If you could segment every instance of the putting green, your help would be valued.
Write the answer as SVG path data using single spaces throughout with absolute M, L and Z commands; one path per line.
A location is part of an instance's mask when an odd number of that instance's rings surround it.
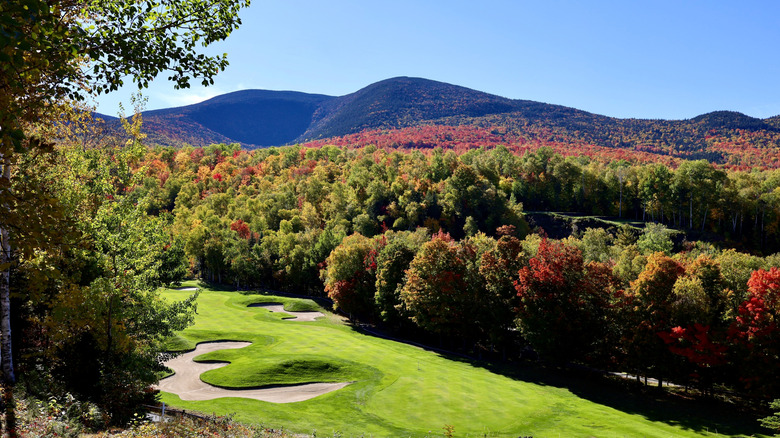
M 534 369 L 514 371 L 511 376 L 494 373 L 481 364 L 449 358 L 417 347 L 358 333 L 336 316 L 318 307 L 311 301 L 272 296 L 248 295 L 203 289 L 198 300 L 198 312 L 194 325 L 181 333 L 169 344 L 178 349 L 192 349 L 197 342 L 223 340 L 253 342 L 246 348 L 209 352 L 197 359 L 229 361 L 230 365 L 205 372 L 201 377 L 206 383 L 229 388 L 320 382 L 355 382 L 344 388 L 306 401 L 287 404 L 277 404 L 241 398 L 223 398 L 205 401 L 183 401 L 173 394 L 162 393 L 162 401 L 177 407 L 222 415 L 233 414 L 235 419 L 321 436 L 443 436 L 445 424 L 454 427 L 454 436 L 530 436 L 539 437 L 578 436 L 633 437 L 724 436 L 755 432 L 755 425 L 725 412 L 713 412 L 697 406 L 647 398 L 597 384 L 558 377 L 552 378 Z M 248 305 L 262 302 L 284 303 L 286 309 L 299 311 L 320 310 L 326 315 L 313 322 L 286 320 L 284 314 Z M 168 290 L 164 295 L 171 300 L 183 299 L 192 292 Z

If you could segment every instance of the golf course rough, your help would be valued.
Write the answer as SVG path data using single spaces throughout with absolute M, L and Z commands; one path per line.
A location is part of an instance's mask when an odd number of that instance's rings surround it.
M 538 437 L 579 436 L 634 437 L 739 436 L 744 429 L 743 421 L 725 412 L 714 412 L 693 405 L 649 400 L 620 390 L 588 383 L 574 385 L 547 379 L 539 370 L 531 370 L 504 375 L 490 371 L 484 364 L 451 358 L 410 345 L 374 337 L 355 331 L 337 316 L 318 308 L 325 315 L 313 321 L 286 320 L 290 315 L 249 304 L 274 303 L 298 310 L 313 310 L 318 307 L 312 301 L 273 296 L 214 291 L 203 288 L 199 298 L 195 324 L 177 335 L 174 346 L 192 351 L 199 342 L 228 340 L 252 343 L 242 348 L 224 349 L 200 355 L 198 361 L 222 361 L 230 364 L 204 372 L 200 377 L 204 382 L 224 388 L 260 388 L 271 385 L 354 382 L 342 388 L 301 402 L 281 404 L 237 397 L 227 397 L 201 401 L 187 401 L 170 392 L 162 392 L 161 400 L 171 406 L 221 415 L 232 414 L 236 420 L 283 428 L 298 433 L 323 435 L 392 437 L 443 436 L 445 425 L 452 425 L 455 436 Z M 164 295 L 171 300 L 185 299 L 189 292 L 168 290 Z

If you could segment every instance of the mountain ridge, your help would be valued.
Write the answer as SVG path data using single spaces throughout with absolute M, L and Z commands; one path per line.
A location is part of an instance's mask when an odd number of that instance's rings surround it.
M 734 111 L 714 111 L 684 120 L 616 118 L 560 105 L 504 97 L 429 79 L 402 76 L 376 82 L 344 96 L 333 96 L 292 91 L 242 90 L 217 96 L 200 103 L 179 107 L 145 111 L 143 115 L 151 142 L 166 145 L 190 144 L 201 147 L 212 142 L 237 142 L 249 147 L 277 146 L 353 134 L 366 130 L 405 128 L 424 125 L 450 125 L 501 126 L 532 138 L 546 138 L 558 141 L 578 141 L 600 146 L 645 150 L 655 153 L 708 159 L 715 162 L 724 161 L 723 145 L 736 136 L 749 137 L 748 146 L 780 148 L 780 115 L 764 119 L 759 119 Z

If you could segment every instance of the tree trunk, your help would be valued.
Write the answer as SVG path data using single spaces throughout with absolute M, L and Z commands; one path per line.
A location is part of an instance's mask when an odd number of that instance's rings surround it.
M 9 237 L 9 231 L 5 228 L 0 228 L 0 242 L 2 256 L 0 256 L 0 265 L 7 266 L 0 274 L 0 351 L 2 355 L 2 364 L 3 380 L 6 385 L 13 385 L 15 382 L 15 375 L 12 356 L 11 323 L 10 294 L 10 267 L 11 255 Z
M 755 219 L 754 230 L 756 230 L 757 232 L 758 227 L 759 217 L 758 212 L 759 214 L 759 204 L 756 204 L 755 215 Z
M 739 227 L 740 231 L 740 236 L 742 236 L 743 232 L 744 212 L 740 212 L 740 223 Z
M 0 276 L 0 349 L 3 376 L 3 380 L 6 385 L 13 385 L 16 379 L 13 365 L 12 354 L 11 325 L 10 292 L 10 271 L 11 255 L 10 234 L 8 229 L 0 222 L 0 265 L 2 269 Z M 0 156 L 0 169 L 2 169 L 2 178 L 10 183 L 11 175 L 11 167 L 7 157 Z M 3 210 L 8 211 L 9 205 L 3 205 Z
M 765 237 L 764 227 L 765 225 L 765 221 L 766 205 L 764 205 L 762 210 L 761 221 L 761 246 L 763 249 L 766 238 L 765 240 Z
M 689 208 L 689 229 L 693 229 L 693 197 L 691 193 L 690 197 Z
M 708 207 L 706 206 L 705 205 L 704 212 L 702 223 L 701 232 L 703 233 L 705 229 L 706 221 L 708 213 Z
M 683 207 L 684 205 L 682 202 L 678 207 L 678 228 L 683 229 L 684 215 L 683 213 L 684 209 Z
M 0 221 L 0 266 L 2 266 L 0 273 L 0 360 L 3 376 L 5 415 L 5 431 L 8 437 L 16 438 L 16 428 L 15 405 L 13 394 L 13 389 L 16 379 L 12 354 L 10 287 L 10 270 L 11 256 L 10 233 L 4 224 Z M 0 153 L 0 178 L 6 180 L 10 188 L 11 172 L 10 158 Z M 9 211 L 9 205 L 1 205 L 3 212 Z
M 105 350 L 106 362 L 107 364 L 111 362 L 111 358 L 113 346 L 112 322 L 113 314 L 112 309 L 113 305 L 112 301 L 113 296 L 110 291 L 107 300 L 107 307 L 106 330 L 106 352 Z

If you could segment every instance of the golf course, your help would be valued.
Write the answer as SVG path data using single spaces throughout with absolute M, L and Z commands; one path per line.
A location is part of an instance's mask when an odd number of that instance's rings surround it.
M 205 385 L 200 389 L 217 395 L 192 399 L 176 388 L 165 390 L 171 376 L 160 381 L 162 403 L 179 408 L 220 415 L 231 415 L 237 420 L 317 436 L 415 437 L 452 435 L 459 437 L 576 437 L 649 437 L 736 436 L 756 434 L 758 428 L 756 422 L 738 416 L 730 410 L 627 390 L 619 385 L 612 385 L 523 365 L 509 367 L 451 357 L 415 346 L 360 333 L 338 316 L 308 300 L 269 295 L 211 290 L 201 284 L 195 323 L 167 343 L 171 350 L 184 352 L 212 344 L 209 352 L 179 359 L 180 370 L 193 360 L 209 369 L 190 373 L 189 384 L 198 377 Z M 243 395 L 266 390 L 295 391 L 297 385 L 317 384 L 310 391 L 321 391 L 296 400 L 276 395 L 268 401 Z M 166 290 L 163 295 L 169 300 L 182 300 L 193 292 L 185 290 Z M 308 312 L 322 312 L 319 318 Z

